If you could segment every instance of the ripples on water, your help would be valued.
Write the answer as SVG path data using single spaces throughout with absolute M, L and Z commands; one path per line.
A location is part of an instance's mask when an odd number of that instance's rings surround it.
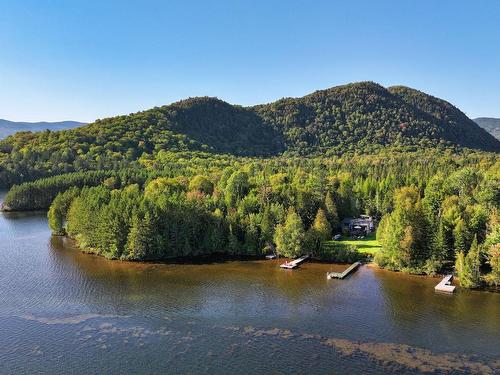
M 500 296 L 492 293 L 460 291 L 453 296 L 435 294 L 433 290 L 436 280 L 392 273 L 364 267 L 346 280 L 326 280 L 325 273 L 333 266 L 309 263 L 294 271 L 281 271 L 273 261 L 232 262 L 194 265 L 141 264 L 110 261 L 76 251 L 65 238 L 50 237 L 44 213 L 28 214 L 5 214 L 0 216 L 0 373 L 184 373 L 387 373 L 416 373 L 434 370 L 438 373 L 492 373 L 500 371 Z

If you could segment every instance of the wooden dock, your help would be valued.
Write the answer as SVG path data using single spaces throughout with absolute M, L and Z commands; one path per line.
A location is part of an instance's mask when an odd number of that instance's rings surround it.
M 435 291 L 439 292 L 452 293 L 453 293 L 456 287 L 452 285 L 451 284 L 451 283 L 453 279 L 453 275 L 446 275 L 440 283 L 435 286 Z
M 339 272 L 327 272 L 327 279 L 337 278 L 338 279 L 342 279 L 344 278 L 359 267 L 361 264 L 360 262 L 356 262 L 354 263 L 341 273 Z
M 289 262 L 286 262 L 280 265 L 281 268 L 286 269 L 293 269 L 297 267 L 302 263 L 309 258 L 309 255 L 305 255 Z

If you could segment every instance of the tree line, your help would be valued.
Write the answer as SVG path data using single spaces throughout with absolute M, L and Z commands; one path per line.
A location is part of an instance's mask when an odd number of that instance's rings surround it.
M 354 250 L 327 241 L 340 230 L 340 220 L 366 213 L 381 219 L 376 233 L 383 247 L 374 260 L 382 267 L 406 272 L 431 274 L 455 266 L 464 286 L 475 287 L 486 281 L 496 286 L 499 282 L 498 213 L 500 202 L 500 162 L 487 155 L 471 155 L 462 159 L 458 157 L 423 157 L 419 161 L 408 155 L 362 156 L 349 159 L 334 158 L 244 159 L 222 156 L 213 159 L 203 154 L 191 154 L 191 158 L 179 158 L 177 154 L 159 153 L 157 158 L 141 159 L 145 171 L 141 180 L 109 181 L 110 176 L 94 187 L 72 188 L 57 195 L 49 210 L 50 225 L 56 234 L 66 233 L 75 238 L 81 248 L 112 258 L 137 260 L 204 255 L 216 253 L 244 256 L 257 256 L 273 251 L 284 256 L 293 257 L 309 251 L 320 259 L 352 261 L 361 255 Z

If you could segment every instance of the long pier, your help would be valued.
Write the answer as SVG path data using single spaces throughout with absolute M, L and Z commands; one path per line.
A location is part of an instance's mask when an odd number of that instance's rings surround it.
M 451 283 L 453 279 L 453 275 L 446 275 L 440 283 L 435 286 L 435 291 L 449 293 L 453 293 L 456 287 L 452 285 L 451 284 Z
M 359 267 L 361 264 L 360 262 L 356 262 L 354 263 L 341 273 L 339 272 L 327 272 L 327 279 L 337 278 L 338 279 L 342 279 L 344 278 Z
M 297 267 L 298 267 L 298 265 L 302 263 L 309 258 L 309 255 L 304 255 L 294 260 L 281 264 L 280 267 L 286 269 L 293 269 Z

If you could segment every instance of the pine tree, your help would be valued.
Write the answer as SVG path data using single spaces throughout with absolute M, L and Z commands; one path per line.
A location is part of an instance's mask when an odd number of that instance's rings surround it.
M 52 230 L 54 235 L 64 235 L 66 232 L 64 228 L 64 221 L 66 218 L 67 213 L 72 202 L 78 195 L 80 190 L 76 187 L 72 187 L 64 192 L 58 194 L 53 201 L 50 206 L 48 213 L 48 220 L 49 226 Z
M 381 228 L 380 232 L 381 236 L 382 249 L 376 259 L 377 263 L 385 265 L 393 269 L 410 269 L 413 271 L 421 271 L 429 257 L 429 250 L 430 248 L 428 230 L 428 224 L 426 216 L 423 212 L 418 189 L 414 187 L 404 187 L 396 191 L 394 199 L 395 210 L 385 218 L 382 219 Z
M 486 275 L 486 279 L 487 283 L 496 287 L 500 286 L 500 242 L 491 246 L 488 251 L 488 263 L 491 268 L 491 272 Z
M 486 275 L 486 280 L 488 284 L 493 285 L 497 287 L 500 286 L 500 216 L 495 210 L 490 217 L 490 221 L 488 225 L 488 234 L 486 240 L 485 245 L 487 249 L 487 262 L 491 268 L 491 272 Z
M 52 204 L 49 210 L 47 215 L 48 219 L 48 223 L 51 230 L 54 235 L 64 235 L 63 220 L 62 214 L 60 208 L 56 204 Z
M 468 260 L 471 270 L 472 278 L 473 284 L 474 282 L 475 287 L 479 286 L 481 279 L 481 275 L 480 271 L 481 265 L 481 250 L 478 244 L 477 236 L 474 236 L 474 238 L 466 258 L 466 263 Z
M 233 232 L 233 226 L 231 225 L 229 226 L 228 239 L 228 250 L 230 254 L 237 254 L 240 250 L 241 245 L 240 244 L 236 236 Z
M 337 208 L 334 200 L 331 193 L 329 191 L 326 195 L 325 200 L 325 207 L 327 218 L 330 224 L 333 229 L 337 228 L 339 225 L 339 220 Z
M 266 244 L 271 244 L 271 243 L 273 239 L 274 231 L 274 227 L 275 225 L 272 213 L 269 207 L 266 207 L 262 213 L 260 224 L 261 240 Z
M 245 172 L 240 171 L 236 171 L 228 178 L 225 190 L 226 205 L 231 208 L 235 207 L 237 201 L 238 201 L 244 197 L 248 191 L 249 187 L 248 174 Z
M 144 260 L 153 257 L 155 253 L 156 237 L 153 231 L 152 223 L 150 214 L 147 212 L 142 220 L 137 213 L 133 216 L 131 229 L 128 235 L 126 247 L 127 251 L 126 259 L 137 260 Z
M 466 231 L 467 230 L 463 219 L 460 219 L 457 223 L 453 231 L 454 241 L 454 246 L 456 251 L 461 251 L 465 252 L 467 250 Z
M 327 219 L 324 209 L 318 209 L 315 219 L 312 225 L 307 234 L 309 245 L 313 252 L 319 251 L 323 243 L 331 238 L 331 228 L 330 224 Z
M 323 241 L 330 239 L 331 235 L 331 227 L 329 221 L 328 221 L 324 210 L 322 209 L 318 209 L 314 222 L 312 227 L 313 227 L 316 233 L 318 233 L 320 240 Z
M 448 248 L 447 248 L 445 228 L 443 222 L 439 218 L 439 224 L 435 236 L 433 250 L 432 255 L 434 259 L 442 261 L 446 259 L 448 252 Z
M 404 228 L 402 237 L 400 241 L 399 246 L 400 257 L 403 261 L 405 265 L 410 265 L 412 261 L 414 254 L 413 254 L 415 247 L 415 233 L 414 229 L 410 224 Z
M 305 234 L 302 221 L 293 208 L 289 208 L 285 222 L 285 223 L 277 226 L 275 233 L 274 239 L 278 253 L 286 257 L 295 257 L 301 255 L 303 251 L 303 246 L 305 238 Z
M 474 237 L 474 239 L 468 253 L 465 257 L 463 251 L 460 251 L 457 256 L 456 267 L 457 272 L 459 277 L 461 286 L 467 288 L 475 288 L 479 286 L 481 280 L 480 269 L 481 263 L 480 254 L 480 250 L 479 246 L 477 242 L 477 237 Z
M 465 256 L 463 251 L 461 251 L 456 254 L 455 267 L 455 269 L 461 284 L 462 284 L 465 279 L 469 277 L 466 273 L 465 260 Z

